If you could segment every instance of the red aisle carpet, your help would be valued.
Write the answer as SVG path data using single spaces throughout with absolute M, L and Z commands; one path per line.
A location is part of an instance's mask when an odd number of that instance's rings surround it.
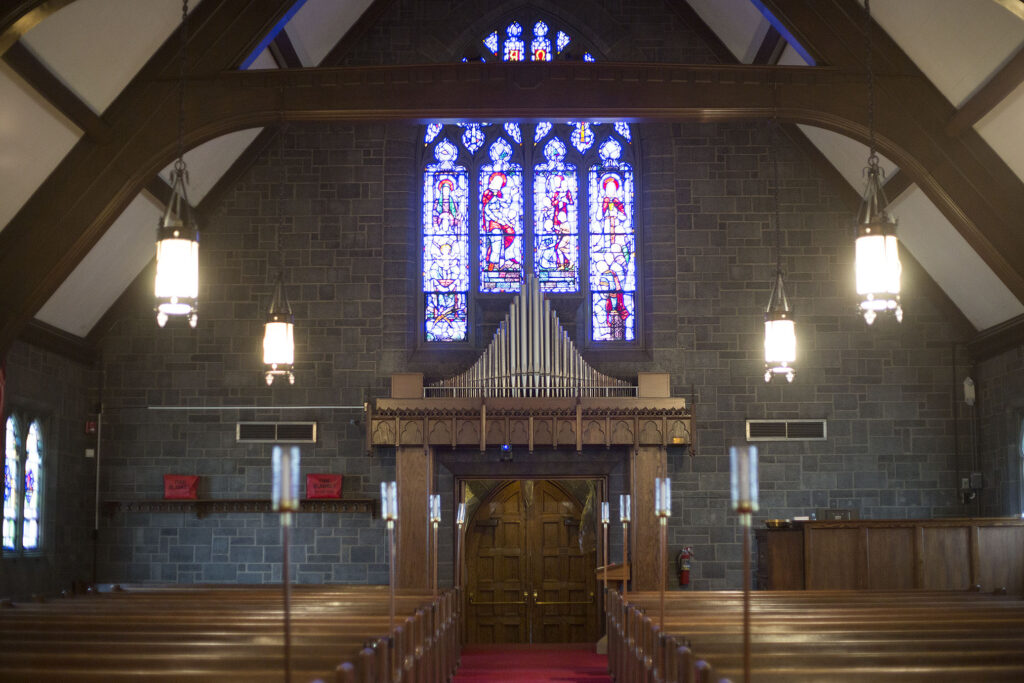
M 509 681 L 519 682 L 610 683 L 611 679 L 607 673 L 607 656 L 595 654 L 593 644 L 568 644 L 564 645 L 468 645 L 463 649 L 461 663 L 453 683 L 485 683 Z

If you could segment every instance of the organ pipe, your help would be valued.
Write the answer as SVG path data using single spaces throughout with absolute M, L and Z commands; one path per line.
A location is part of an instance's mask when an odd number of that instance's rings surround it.
M 561 324 L 549 300 L 542 296 L 536 277 L 529 276 L 522 292 L 514 297 L 508 313 L 501 322 L 490 343 L 476 363 L 463 373 L 431 384 L 425 389 L 428 396 L 480 397 L 503 396 L 515 397 L 636 396 L 635 386 L 625 381 L 602 374 L 587 363 Z

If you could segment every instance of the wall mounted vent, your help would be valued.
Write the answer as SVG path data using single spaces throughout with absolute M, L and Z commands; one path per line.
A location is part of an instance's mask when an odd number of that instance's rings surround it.
M 803 440 L 825 440 L 827 437 L 826 420 L 820 419 L 802 419 L 798 420 L 746 420 L 746 436 L 748 441 L 780 441 Z
M 316 422 L 239 422 L 236 426 L 236 441 L 240 443 L 316 443 Z

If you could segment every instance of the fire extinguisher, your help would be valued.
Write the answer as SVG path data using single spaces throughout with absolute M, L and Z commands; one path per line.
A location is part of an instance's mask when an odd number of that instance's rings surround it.
M 682 549 L 678 555 L 677 560 L 679 575 L 679 584 L 682 588 L 688 586 L 690 582 L 690 577 L 691 561 L 693 557 L 693 550 L 691 546 L 687 546 Z

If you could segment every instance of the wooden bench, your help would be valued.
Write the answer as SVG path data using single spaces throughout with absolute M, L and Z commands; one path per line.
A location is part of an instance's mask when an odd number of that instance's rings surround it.
M 752 593 L 751 673 L 759 683 L 781 681 L 995 681 L 1024 679 L 1024 603 L 1018 599 L 967 592 L 913 591 L 782 591 Z M 700 682 L 743 677 L 742 593 L 736 592 L 673 593 L 666 595 L 665 635 L 657 625 L 660 610 L 658 593 L 630 593 L 628 606 L 617 592 L 608 596 L 609 659 L 614 678 L 619 681 Z
M 284 667 L 283 599 L 278 586 L 242 587 L 210 586 L 174 587 L 130 586 L 109 592 L 43 602 L 20 603 L 0 611 L 0 670 L 4 681 L 220 681 L 281 681 Z M 401 594 L 396 597 L 396 629 L 389 637 L 389 594 L 386 588 L 367 586 L 294 586 L 292 592 L 291 627 L 292 681 L 334 681 L 350 683 L 387 680 L 392 660 L 400 671 L 397 680 L 443 681 L 455 670 L 460 645 L 461 594 L 453 589 L 435 599 L 425 594 Z

